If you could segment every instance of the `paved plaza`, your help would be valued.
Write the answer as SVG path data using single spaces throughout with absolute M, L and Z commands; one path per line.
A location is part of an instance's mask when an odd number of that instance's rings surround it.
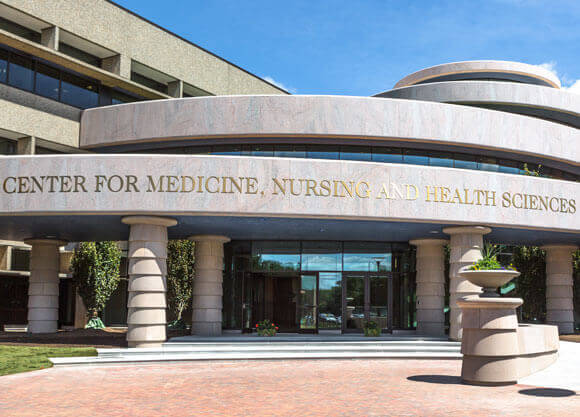
M 462 385 L 459 380 L 461 361 L 383 360 L 337 360 L 291 361 L 274 361 L 207 362 L 118 367 L 88 367 L 56 368 L 0 378 L 0 413 L 3 417 L 16 416 L 175 416 L 463 416 L 580 416 L 580 398 L 572 390 L 522 385 L 495 387 L 482 387 Z

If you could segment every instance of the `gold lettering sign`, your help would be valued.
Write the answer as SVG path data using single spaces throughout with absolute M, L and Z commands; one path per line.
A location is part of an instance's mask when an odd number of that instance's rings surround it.
M 421 201 L 432 204 L 438 204 L 494 207 L 505 209 L 540 211 L 555 213 L 576 214 L 576 199 L 558 195 L 545 195 L 492 189 L 456 187 L 446 184 L 436 184 L 420 185 L 409 183 L 381 182 L 368 179 L 330 178 L 308 178 L 274 177 L 266 180 L 251 176 L 226 176 L 208 173 L 208 175 L 147 175 L 143 177 L 117 173 L 112 175 L 95 175 L 91 177 L 80 175 L 9 176 L 0 179 L 0 194 L 13 195 L 68 193 L 188 193 L 193 195 L 202 194 L 239 194 L 249 196 L 280 198 L 328 198 L 342 200 L 357 200 L 382 202 L 405 201 Z

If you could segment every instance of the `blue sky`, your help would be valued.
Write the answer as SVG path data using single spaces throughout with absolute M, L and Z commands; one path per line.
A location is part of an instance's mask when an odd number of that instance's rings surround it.
M 390 89 L 402 77 L 419 69 L 446 62 L 480 59 L 511 60 L 546 66 L 557 73 L 564 86 L 580 93 L 580 0 L 400 0 L 287 0 L 283 1 L 241 0 L 116 0 L 119 4 L 259 76 L 270 79 L 296 94 L 337 94 L 366 96 Z

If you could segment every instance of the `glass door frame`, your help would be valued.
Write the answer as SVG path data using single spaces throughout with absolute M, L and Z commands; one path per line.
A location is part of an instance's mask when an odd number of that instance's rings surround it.
M 371 308 L 370 301 L 370 277 L 383 277 L 388 280 L 387 285 L 387 328 L 382 330 L 392 334 L 393 326 L 393 272 L 372 272 L 364 271 L 362 272 L 350 271 L 342 273 L 342 309 L 341 332 L 343 333 L 362 333 L 362 329 L 351 329 L 347 328 L 347 320 L 346 316 L 347 306 L 347 281 L 349 276 L 358 277 L 363 277 L 364 283 L 364 319 L 369 321 Z
M 314 277 L 316 286 L 315 291 L 315 303 L 312 307 L 314 311 L 313 317 L 315 321 L 315 325 L 314 329 L 302 329 L 300 321 L 301 319 L 301 311 L 303 307 L 301 297 L 301 293 L 298 294 L 298 299 L 296 305 L 296 310 L 298 333 L 318 334 L 318 327 L 319 319 L 318 321 L 319 307 L 319 276 L 318 272 L 306 271 L 298 273 L 299 283 L 299 293 L 302 289 L 302 276 L 310 276 Z

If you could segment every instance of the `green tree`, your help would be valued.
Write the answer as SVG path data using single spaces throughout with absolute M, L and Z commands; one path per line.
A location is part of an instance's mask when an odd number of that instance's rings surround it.
M 170 327 L 184 327 L 182 319 L 183 313 L 192 302 L 192 290 L 195 268 L 195 256 L 194 252 L 195 248 L 195 243 L 188 240 L 171 240 L 168 244 L 167 267 L 167 291 L 169 311 L 171 316 L 175 318 L 174 322 L 170 323 Z
M 86 307 L 91 318 L 86 328 L 103 328 L 104 325 L 98 315 L 101 313 L 112 294 L 117 288 L 120 278 L 120 269 L 121 252 L 116 243 L 117 242 L 106 241 L 102 242 L 82 242 L 75 251 L 71 263 L 71 267 L 73 278 L 73 282 Z
M 521 297 L 524 301 L 522 308 L 522 318 L 523 322 L 536 321 L 544 322 L 546 315 L 546 272 L 545 253 L 541 248 L 533 246 L 517 246 L 513 248 L 512 264 L 521 274 L 516 280 L 516 288 L 517 296 Z

